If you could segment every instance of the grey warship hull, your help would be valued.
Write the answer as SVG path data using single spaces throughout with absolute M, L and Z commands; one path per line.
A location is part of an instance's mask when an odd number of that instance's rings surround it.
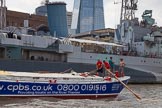
M 36 72 L 40 71 L 45 72 L 70 72 L 71 69 L 75 71 L 80 72 L 94 71 L 96 66 L 94 65 L 96 64 L 90 64 L 76 63 L 58 62 L 52 62 L 42 61 L 18 60 L 0 60 L 0 68 L 1 70 L 12 71 L 21 71 Z M 133 69 L 125 67 L 125 75 L 127 75 L 131 76 L 129 83 L 162 83 L 162 82 L 157 80 L 157 78 L 154 74 L 146 72 Z M 115 66 L 116 71 L 118 68 L 118 66 Z

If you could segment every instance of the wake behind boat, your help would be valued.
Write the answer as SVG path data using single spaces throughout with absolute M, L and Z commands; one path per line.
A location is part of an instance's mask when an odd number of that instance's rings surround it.
M 51 97 L 69 99 L 94 99 L 99 98 L 116 97 L 123 90 L 124 86 L 121 82 L 120 83 L 121 80 L 124 84 L 127 84 L 130 77 L 126 76 L 118 78 L 120 81 L 117 80 L 118 79 L 107 77 L 100 77 L 95 75 L 91 75 L 87 73 L 89 72 L 81 73 L 72 72 L 70 73 L 48 73 L 44 72 L 38 73 L 22 72 L 4 71 L 0 71 L 0 97 Z

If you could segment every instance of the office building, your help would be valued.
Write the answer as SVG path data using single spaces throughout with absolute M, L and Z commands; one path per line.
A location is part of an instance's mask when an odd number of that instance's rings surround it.
M 90 31 L 92 30 L 103 29 L 105 28 L 104 13 L 103 4 L 103 0 L 74 0 L 74 6 L 72 19 L 72 23 L 71 27 L 72 31 L 75 31 L 75 33 L 80 33 Z

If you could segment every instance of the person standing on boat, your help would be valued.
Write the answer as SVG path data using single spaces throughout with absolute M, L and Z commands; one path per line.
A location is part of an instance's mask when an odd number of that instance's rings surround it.
M 119 68 L 119 72 L 120 76 L 124 76 L 124 68 L 126 64 L 125 63 L 123 59 L 123 58 L 120 59 Z
M 101 60 L 99 58 L 96 64 L 97 72 L 99 76 L 103 77 L 104 76 L 103 71 L 103 65 Z
M 107 74 L 106 75 L 108 69 L 109 71 L 110 69 L 110 65 L 107 61 L 103 60 L 104 67 L 105 71 L 104 72 L 106 76 Z M 108 76 L 110 76 L 109 73 Z
M 114 63 L 112 59 L 112 57 L 110 57 L 109 61 L 110 67 L 110 71 L 113 72 L 114 72 Z

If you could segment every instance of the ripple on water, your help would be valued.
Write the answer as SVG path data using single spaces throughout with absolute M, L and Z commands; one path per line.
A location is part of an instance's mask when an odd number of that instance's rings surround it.
M 137 100 L 135 96 L 127 90 L 125 88 L 122 92 L 117 98 L 113 99 L 107 99 L 91 100 L 87 99 L 77 100 L 72 99 L 66 100 L 51 98 L 29 98 L 23 99 L 19 98 L 8 98 L 0 99 L 0 106 L 3 106 L 0 108 L 162 108 L 162 94 L 161 89 L 162 91 L 162 86 L 160 85 L 129 85 L 129 86 L 134 92 L 139 93 L 142 98 L 142 100 Z

